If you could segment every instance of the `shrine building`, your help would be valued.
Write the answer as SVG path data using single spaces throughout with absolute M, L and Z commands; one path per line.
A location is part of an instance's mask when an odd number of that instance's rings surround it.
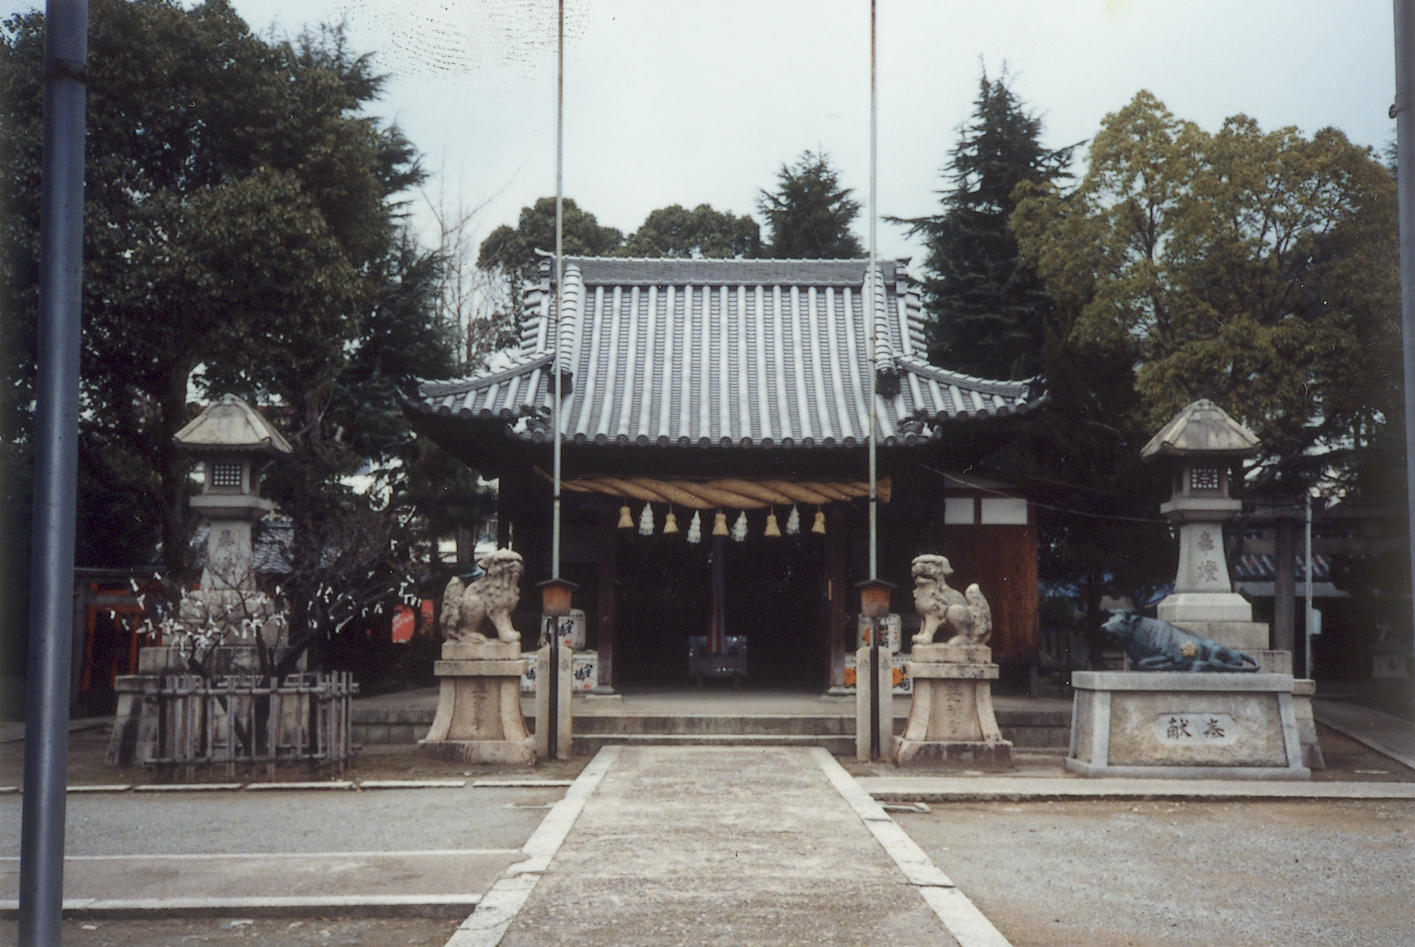
M 876 340 L 879 577 L 896 585 L 891 609 L 902 616 L 904 645 L 917 627 L 909 569 L 913 557 L 930 552 L 950 557 L 956 589 L 978 581 L 993 608 L 993 658 L 1015 669 L 1035 668 L 1038 643 L 1036 535 L 1027 498 L 1004 484 L 969 472 L 1016 433 L 1045 398 L 1038 381 L 989 381 L 936 368 L 927 362 L 919 294 L 902 261 L 880 261 L 874 307 L 866 312 L 866 260 L 702 260 L 565 257 L 563 315 L 556 330 L 552 263 L 543 261 L 539 283 L 524 293 L 521 343 L 507 367 L 455 381 L 427 381 L 404 407 L 418 430 L 498 485 L 498 542 L 525 557 L 522 603 L 514 621 L 529 649 L 540 626 L 535 584 L 551 575 L 553 373 L 562 375 L 562 576 L 578 584 L 574 606 L 584 610 L 601 689 L 687 683 L 690 636 L 706 635 L 713 649 L 727 636 L 746 638 L 746 680 L 754 685 L 823 690 L 845 683 L 845 655 L 856 648 L 857 583 L 868 578 L 869 335 Z

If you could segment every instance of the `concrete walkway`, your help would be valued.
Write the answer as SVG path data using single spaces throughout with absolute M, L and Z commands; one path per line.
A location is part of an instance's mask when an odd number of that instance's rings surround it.
M 530 859 L 493 886 L 447 947 L 521 947 L 550 944 L 623 945 L 727 943 L 746 945 L 942 945 L 1003 947 L 1007 942 L 827 752 L 816 748 L 610 747 L 603 749 L 546 822 L 547 833 L 526 845 Z

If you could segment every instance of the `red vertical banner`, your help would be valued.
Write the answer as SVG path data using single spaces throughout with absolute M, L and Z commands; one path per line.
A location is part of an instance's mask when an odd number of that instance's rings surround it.
M 412 608 L 405 605 L 400 605 L 395 608 L 392 624 L 392 642 L 397 643 L 406 643 L 412 639 L 416 625 L 416 615 Z
M 432 634 L 436 629 L 436 623 L 435 602 L 431 599 L 423 599 L 421 602 L 421 616 L 419 624 L 419 630 L 421 634 Z

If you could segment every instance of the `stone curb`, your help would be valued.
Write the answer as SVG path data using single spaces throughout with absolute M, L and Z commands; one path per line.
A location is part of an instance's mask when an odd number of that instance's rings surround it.
M 102 784 L 70 785 L 65 790 L 70 793 L 118 793 L 129 792 L 158 793 L 235 791 L 319 790 L 433 789 L 462 788 L 467 787 L 467 779 L 396 780 L 378 780 L 314 782 L 173 784 Z M 475 784 L 479 787 L 508 788 L 566 787 L 572 785 L 570 780 L 529 780 L 525 781 L 482 781 Z M 0 795 L 17 794 L 22 791 L 20 786 L 0 786 Z
M 821 769 L 833 786 L 858 815 L 912 885 L 918 888 L 922 897 L 961 947 L 1011 947 L 1010 943 L 980 911 L 931 860 L 928 856 L 840 764 L 827 752 L 818 748 L 811 752 Z
M 525 861 L 511 865 L 483 896 L 476 908 L 446 943 L 446 947 L 496 947 L 536 886 L 540 873 L 546 870 L 592 794 L 620 754 L 620 748 L 612 746 L 599 751 L 538 826 L 521 850 L 528 857 Z
M 115 920 L 223 917 L 235 915 L 265 918 L 300 918 L 335 912 L 344 917 L 405 917 L 456 918 L 475 908 L 480 899 L 474 895 L 391 895 L 383 896 L 271 897 L 138 899 L 64 899 L 62 907 L 63 917 L 75 919 L 99 918 Z M 0 901 L 0 919 L 18 918 L 18 900 Z
M 1087 779 L 981 777 L 858 777 L 856 782 L 877 801 L 962 802 L 986 801 L 1143 800 L 1225 801 L 1334 800 L 1390 800 L 1415 799 L 1415 783 L 1341 782 L 1322 783 L 1268 782 L 1229 780 Z

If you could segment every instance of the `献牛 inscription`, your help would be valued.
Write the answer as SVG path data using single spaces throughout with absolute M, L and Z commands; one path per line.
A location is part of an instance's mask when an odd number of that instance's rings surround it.
M 1171 713 L 1158 716 L 1155 725 L 1155 736 L 1160 743 L 1170 745 L 1199 744 L 1221 746 L 1233 745 L 1237 740 L 1237 727 L 1233 718 L 1227 714 L 1189 713 Z

